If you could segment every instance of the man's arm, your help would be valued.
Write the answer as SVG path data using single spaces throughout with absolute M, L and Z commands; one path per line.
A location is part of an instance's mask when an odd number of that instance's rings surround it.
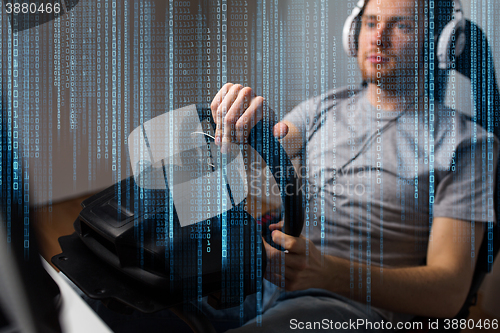
M 371 265 L 371 305 L 393 311 L 432 317 L 454 317 L 465 301 L 472 279 L 476 259 L 471 257 L 471 248 L 477 253 L 483 238 L 482 223 L 476 223 L 472 230 L 470 222 L 447 218 L 434 218 L 428 249 L 426 266 L 381 269 L 377 266 Z M 320 251 L 309 241 L 302 237 L 294 237 L 286 235 L 279 230 L 274 230 L 272 236 L 274 242 L 281 245 L 289 252 L 285 254 L 285 285 L 287 290 L 298 290 L 312 288 L 322 288 L 366 303 L 366 288 L 364 288 L 361 297 L 356 296 L 350 286 L 352 267 L 356 277 L 360 267 L 366 276 L 367 265 L 355 263 L 353 268 L 350 261 L 332 256 L 321 257 Z M 267 256 L 280 266 L 282 253 L 266 244 Z M 282 277 L 268 269 L 267 278 L 279 282 Z M 305 256 L 307 247 L 309 255 Z M 471 242 L 472 238 L 474 242 L 473 248 Z M 275 224 L 275 229 L 280 227 Z

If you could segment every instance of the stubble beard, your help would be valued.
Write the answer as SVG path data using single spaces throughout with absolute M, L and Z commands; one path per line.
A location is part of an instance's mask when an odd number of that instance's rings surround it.
M 410 89 L 414 89 L 416 82 L 415 77 L 410 75 L 405 75 L 405 71 L 401 68 L 397 68 L 376 70 L 368 70 L 365 68 L 361 68 L 361 73 L 363 81 L 369 84 L 374 84 L 385 90 L 397 91 L 401 91 Z

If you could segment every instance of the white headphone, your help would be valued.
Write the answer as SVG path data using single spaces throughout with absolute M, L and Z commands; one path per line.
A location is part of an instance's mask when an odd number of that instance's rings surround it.
M 466 21 L 463 16 L 462 6 L 460 0 L 453 0 L 454 4 L 452 20 L 446 24 L 441 33 L 436 34 L 437 46 L 437 50 L 436 54 L 438 61 L 438 67 L 441 69 L 448 69 L 452 67 L 453 61 L 453 48 L 455 60 L 463 51 L 466 43 L 465 30 Z M 356 6 L 346 20 L 343 29 L 343 47 L 348 56 L 357 57 L 358 42 L 358 38 L 361 27 L 361 15 L 365 5 L 366 0 L 359 0 Z

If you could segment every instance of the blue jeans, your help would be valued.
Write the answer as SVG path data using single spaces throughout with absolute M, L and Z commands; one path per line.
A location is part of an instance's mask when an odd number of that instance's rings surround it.
M 309 332 L 341 331 L 346 332 L 376 332 L 382 323 L 388 321 L 375 311 L 370 309 L 366 306 L 322 289 L 309 289 L 300 291 L 276 293 L 277 297 L 268 304 L 260 320 L 252 319 L 243 326 L 227 331 L 233 333 L 285 332 L 294 332 L 303 330 Z

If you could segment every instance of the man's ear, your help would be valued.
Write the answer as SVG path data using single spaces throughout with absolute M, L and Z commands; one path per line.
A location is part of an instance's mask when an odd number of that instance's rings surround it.
M 36 0 L 32 1 L 28 0 L 3 0 L 4 4 L 4 8 L 9 18 L 10 25 L 13 33 L 31 28 L 45 23 L 55 19 L 65 14 L 75 7 L 78 4 L 79 0 Z

